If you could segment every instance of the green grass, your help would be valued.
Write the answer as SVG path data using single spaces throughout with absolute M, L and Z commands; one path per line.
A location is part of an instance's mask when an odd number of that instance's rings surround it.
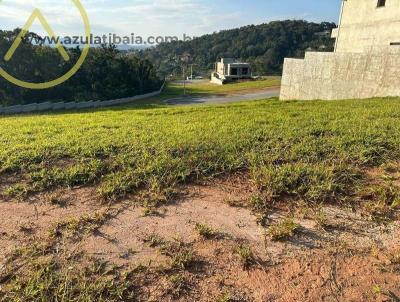
M 91 215 L 85 215 L 81 217 L 77 218 L 70 218 L 70 219 L 58 222 L 50 232 L 50 234 L 53 238 L 62 237 L 63 235 L 67 235 L 77 239 L 81 238 L 98 230 L 111 216 L 111 214 L 107 212 L 102 213 L 98 212 Z
M 206 239 L 212 239 L 216 237 L 218 233 L 218 232 L 211 227 L 204 223 L 197 223 L 196 222 L 195 229 L 201 237 L 205 238 Z
M 65 113 L 4 117 L 0 118 L 0 184 L 4 194 L 21 196 L 58 187 L 69 187 L 95 184 L 102 198 L 113 200 L 142 189 L 157 194 L 167 192 L 179 184 L 192 182 L 203 177 L 215 177 L 224 173 L 247 171 L 259 189 L 262 202 L 290 196 L 316 202 L 341 200 L 353 195 L 364 178 L 364 170 L 399 158 L 400 154 L 400 104 L 399 99 L 376 99 L 360 101 L 337 101 L 283 102 L 274 99 L 269 100 L 214 106 L 145 109 L 135 108 L 115 108 L 77 113 Z
M 223 94 L 223 95 L 251 90 L 256 90 L 263 89 L 271 87 L 276 87 L 280 86 L 281 81 L 281 77 L 269 77 L 261 79 L 252 81 L 244 81 L 234 82 L 223 85 L 219 85 L 213 84 L 208 81 L 204 81 L 189 83 L 186 86 L 186 91 L 188 95 L 204 95 Z M 181 95 L 184 93 L 183 85 L 181 85 L 170 83 L 165 90 L 164 95 L 172 96 Z
M 234 251 L 239 257 L 242 264 L 243 268 L 247 269 L 251 267 L 252 265 L 256 263 L 256 260 L 252 250 L 250 246 L 242 245 L 240 245 L 236 247 Z
M 281 102 L 275 99 L 213 106 L 192 106 L 168 108 L 130 107 L 66 113 L 0 117 L 0 192 L 7 196 L 15 196 L 23 200 L 27 195 L 48 190 L 48 203 L 63 204 L 52 192 L 53 188 L 95 185 L 100 196 L 115 201 L 129 193 L 145 191 L 144 205 L 151 209 L 170 200 L 179 184 L 190 183 L 205 177 L 218 177 L 226 173 L 246 172 L 258 190 L 251 201 L 255 209 L 262 211 L 275 201 L 295 202 L 299 199 L 319 205 L 323 202 L 364 201 L 363 207 L 368 216 L 381 221 L 399 206 L 399 189 L 391 175 L 398 173 L 400 150 L 400 98 L 345 101 Z M 22 248 L 12 257 L 10 271 L 1 274 L 0 301 L 134 301 L 141 287 L 140 279 L 100 265 L 83 266 L 59 255 L 57 241 L 92 233 L 108 219 L 104 214 L 95 214 L 62 221 L 55 226 L 50 247 L 26 249 Z M 198 261 L 193 247 L 180 242 L 167 242 L 155 235 L 146 241 L 171 260 L 169 272 L 173 274 L 169 281 L 172 294 L 178 296 L 188 290 L 184 273 Z M 290 237 L 299 226 L 291 220 L 284 220 L 266 230 L 268 235 L 279 241 Z M 250 247 L 240 246 L 235 252 L 246 267 L 256 262 Z M 367 172 L 376 167 L 386 168 L 387 174 L 382 181 L 376 180 L 372 186 L 367 179 Z M 208 227 L 200 224 L 196 227 L 200 234 L 207 236 L 215 232 Z M 321 226 L 327 224 L 322 212 L 316 219 Z M 29 225 L 20 225 L 21 231 L 29 232 Z M 393 265 L 398 265 L 398 254 L 393 257 Z M 226 294 L 220 301 L 231 300 Z
M 25 276 L 16 278 L 12 283 L 5 288 L 7 292 L 0 300 L 5 302 L 16 301 L 38 301 L 42 302 L 61 301 L 74 301 L 78 302 L 83 301 L 93 302 L 102 301 L 107 302 L 116 301 L 136 301 L 134 292 L 135 284 L 126 280 L 124 276 L 116 272 L 105 276 L 102 272 L 93 272 L 78 270 L 73 267 L 60 267 L 57 262 L 47 261 L 39 261 L 32 264 Z
M 123 272 L 114 265 L 98 261 L 72 253 L 67 255 L 60 249 L 52 244 L 42 243 L 18 249 L 14 251 L 0 275 L 1 286 L 0 291 L 0 302 L 6 302 L 33 301 L 42 302 L 65 301 L 78 302 L 82 301 L 93 302 L 136 301 L 137 282 L 135 282 L 135 271 L 129 272 Z
M 300 225 L 296 223 L 291 219 L 287 218 L 275 224 L 270 226 L 267 230 L 267 235 L 269 236 L 275 241 L 285 240 L 293 236 L 296 231 L 300 228 Z

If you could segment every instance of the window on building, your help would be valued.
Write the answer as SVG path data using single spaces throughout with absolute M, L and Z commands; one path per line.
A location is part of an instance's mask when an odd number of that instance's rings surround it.
M 238 75 L 238 68 L 232 68 L 231 71 L 231 75 L 235 75 L 234 76 Z
M 248 75 L 249 73 L 249 68 L 243 68 L 242 71 L 243 76 L 244 75 Z
M 386 0 L 378 0 L 377 7 L 379 8 L 380 7 L 384 7 L 386 3 Z

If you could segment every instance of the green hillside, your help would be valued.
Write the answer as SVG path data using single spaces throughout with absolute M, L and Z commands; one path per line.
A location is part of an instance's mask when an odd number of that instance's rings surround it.
M 194 39 L 193 41 L 165 43 L 153 48 L 141 52 L 141 56 L 147 58 L 154 64 L 161 75 L 182 74 L 179 56 L 185 54 L 191 55 L 192 59 L 190 63 L 195 64 L 195 72 L 205 72 L 212 68 L 217 59 L 221 57 L 229 57 L 241 59 L 252 63 L 255 74 L 263 75 L 280 74 L 282 70 L 283 58 L 288 57 L 301 58 L 306 50 L 327 51 L 333 51 L 334 40 L 330 38 L 330 31 L 337 26 L 333 23 L 313 23 L 305 21 L 289 21 L 276 21 L 259 25 L 253 25 L 202 36 Z

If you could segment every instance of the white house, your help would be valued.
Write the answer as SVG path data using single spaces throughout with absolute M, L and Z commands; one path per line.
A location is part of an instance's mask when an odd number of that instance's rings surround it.
M 211 78 L 211 82 L 218 84 L 223 84 L 230 81 L 241 79 L 251 78 L 251 65 L 248 63 L 240 62 L 234 59 L 228 58 L 222 58 L 221 61 L 215 64 L 215 68 L 212 74 Z

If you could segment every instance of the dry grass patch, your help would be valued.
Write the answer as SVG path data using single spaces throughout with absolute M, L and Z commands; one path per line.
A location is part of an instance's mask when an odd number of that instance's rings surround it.
M 276 224 L 271 226 L 267 229 L 266 233 L 272 240 L 277 241 L 281 241 L 286 240 L 293 236 L 294 236 L 295 232 L 299 230 L 300 226 L 300 224 L 294 222 L 294 220 L 289 218 L 285 218 Z

